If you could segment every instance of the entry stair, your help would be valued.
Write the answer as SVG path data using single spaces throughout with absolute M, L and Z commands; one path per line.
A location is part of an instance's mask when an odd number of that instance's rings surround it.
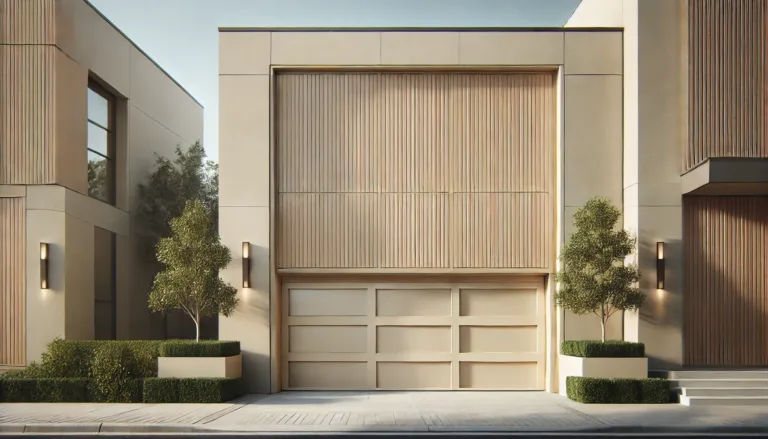
M 768 370 L 682 370 L 678 371 L 650 371 L 649 376 L 669 379 L 671 388 L 678 396 L 680 404 L 688 406 L 768 406 Z

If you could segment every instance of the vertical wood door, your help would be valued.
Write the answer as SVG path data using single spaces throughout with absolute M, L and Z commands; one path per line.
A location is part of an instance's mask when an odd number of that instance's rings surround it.
M 0 198 L 0 366 L 24 366 L 26 359 L 26 332 L 25 278 L 26 274 L 25 263 L 25 198 L 21 197 L 13 198 Z
M 685 197 L 684 202 L 685 286 L 684 295 L 684 364 L 692 366 L 718 366 L 729 367 L 768 366 L 768 256 L 768 197 Z

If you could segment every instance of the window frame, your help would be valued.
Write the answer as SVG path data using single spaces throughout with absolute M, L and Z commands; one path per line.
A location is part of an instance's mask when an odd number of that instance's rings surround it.
M 91 119 L 88 106 L 86 105 L 87 124 L 92 124 L 101 129 L 107 131 L 107 154 L 106 156 L 100 152 L 90 148 L 86 140 L 86 155 L 92 153 L 106 160 L 107 165 L 108 191 L 106 200 L 88 195 L 92 198 L 114 206 L 116 202 L 117 185 L 115 160 L 116 158 L 116 137 L 115 130 L 116 116 L 115 105 L 116 101 L 115 96 L 99 83 L 93 79 L 89 77 L 88 86 L 88 90 L 93 92 L 105 99 L 107 102 L 107 127 Z

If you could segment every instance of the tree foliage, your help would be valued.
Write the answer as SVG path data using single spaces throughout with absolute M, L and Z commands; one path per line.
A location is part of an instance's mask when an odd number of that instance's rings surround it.
M 557 304 L 563 308 L 580 315 L 592 313 L 601 318 L 602 330 L 602 340 L 605 341 L 605 326 L 607 321 L 616 311 L 638 309 L 644 301 L 645 296 L 636 286 L 639 279 L 639 272 L 635 264 L 628 265 L 624 263 L 625 259 L 634 249 L 637 240 L 625 230 L 616 230 L 616 225 L 622 213 L 606 199 L 597 197 L 589 200 L 584 207 L 580 208 L 574 215 L 574 223 L 576 230 L 565 245 L 561 254 L 562 267 L 556 278 L 560 285 L 555 297 Z
M 177 145 L 174 160 L 162 156 L 156 155 L 156 167 L 146 183 L 138 186 L 140 203 L 137 214 L 142 226 L 143 235 L 149 239 L 150 248 L 154 248 L 159 240 L 170 235 L 170 221 L 181 215 L 188 201 L 199 200 L 206 208 L 214 224 L 218 223 L 218 165 L 214 162 L 206 160 L 206 155 L 202 145 L 198 140 L 185 151 Z
M 181 216 L 170 221 L 170 237 L 161 238 L 157 245 L 157 258 L 165 267 L 155 278 L 149 297 L 149 306 L 154 311 L 166 311 L 172 309 L 181 309 L 194 321 L 197 332 L 196 338 L 199 342 L 201 317 L 222 314 L 229 317 L 239 301 L 236 296 L 237 290 L 219 277 L 219 271 L 231 263 L 231 254 L 229 249 L 221 243 L 217 228 L 207 207 L 199 200 L 193 200 L 188 202 Z
M 109 201 L 110 196 L 109 192 L 108 165 L 106 159 L 100 160 L 88 160 L 88 192 L 89 196 L 105 201 Z

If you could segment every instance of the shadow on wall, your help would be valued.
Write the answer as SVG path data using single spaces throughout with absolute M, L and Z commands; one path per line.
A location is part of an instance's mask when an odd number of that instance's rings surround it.
M 253 288 L 242 288 L 242 259 L 240 247 L 230 249 L 232 253 L 232 262 L 221 274 L 222 279 L 238 289 L 239 304 L 231 317 L 218 316 L 218 335 L 220 339 L 240 341 L 242 356 L 243 378 L 245 391 L 251 393 L 269 393 L 271 380 L 270 373 L 270 295 L 269 260 L 269 248 L 251 244 L 251 267 L 250 280 Z
M 664 289 L 657 289 L 657 269 L 656 265 L 657 255 L 656 241 L 650 242 L 644 241 L 639 244 L 639 267 L 641 275 L 640 288 L 646 295 L 646 300 L 639 312 L 640 324 L 639 332 L 640 340 L 646 343 L 646 354 L 649 359 L 649 367 L 656 369 L 672 369 L 681 367 L 680 362 L 673 359 L 681 349 L 683 318 L 684 255 L 683 242 L 679 240 L 664 241 L 664 256 L 665 260 Z M 680 338 L 670 337 L 675 333 L 680 334 Z M 663 334 L 669 334 L 670 338 L 665 338 Z

